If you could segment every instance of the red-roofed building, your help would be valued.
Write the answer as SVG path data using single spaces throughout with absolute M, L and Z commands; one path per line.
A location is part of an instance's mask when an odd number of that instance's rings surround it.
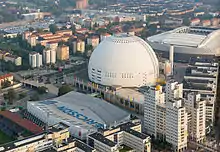
M 31 134 L 38 134 L 43 132 L 43 128 L 42 128 L 30 121 L 21 117 L 16 113 L 15 113 L 8 111 L 1 111 L 0 114 L 0 130 L 7 134 L 7 135 L 12 136 L 17 136 L 21 135 L 25 132 L 27 132 Z
M 190 24 L 191 26 L 195 26 L 200 24 L 200 19 L 198 18 L 194 18 L 196 19 L 192 19 Z
M 0 86 L 2 86 L 2 83 L 6 82 L 4 81 L 9 81 L 12 85 L 13 83 L 13 75 L 11 74 L 4 74 L 6 75 L 1 75 L 0 78 Z
M 84 34 L 89 31 L 87 28 L 82 28 L 77 30 L 76 29 L 76 33 L 80 33 Z
M 203 20 L 202 22 L 202 26 L 210 26 L 211 25 L 211 21 L 209 20 Z

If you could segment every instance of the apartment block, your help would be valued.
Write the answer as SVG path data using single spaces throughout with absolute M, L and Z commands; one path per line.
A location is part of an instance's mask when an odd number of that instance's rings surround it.
M 42 66 L 42 55 L 38 53 L 34 52 L 30 52 L 32 53 L 29 53 L 29 65 L 33 68 L 39 67 L 38 68 Z
M 57 48 L 57 59 L 62 60 L 68 60 L 69 58 L 69 47 L 64 45 L 60 46 Z
M 183 99 L 174 99 L 166 102 L 166 141 L 171 144 L 176 152 L 181 152 L 187 149 L 187 140 L 188 134 L 187 130 L 188 128 L 186 108 L 184 107 L 184 103 Z
M 190 92 L 189 94 L 188 92 L 185 102 L 188 115 L 188 131 L 190 138 L 194 138 L 192 139 L 198 142 L 203 142 L 206 134 L 206 100 L 201 99 L 201 95 L 198 93 L 194 92 Z
M 132 122 L 129 122 L 125 123 L 107 130 L 101 130 L 88 136 L 87 141 L 88 145 L 95 148 L 97 151 L 106 152 L 106 151 L 111 152 L 116 152 L 128 147 L 129 147 L 130 151 L 139 152 L 146 152 L 144 151 L 150 152 L 151 150 L 151 141 L 150 136 L 141 133 L 141 124 L 138 122 L 134 123 Z

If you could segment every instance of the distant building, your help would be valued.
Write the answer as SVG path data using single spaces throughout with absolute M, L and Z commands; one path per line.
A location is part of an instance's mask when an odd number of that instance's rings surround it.
M 196 19 L 192 19 L 190 24 L 191 26 L 195 26 L 199 25 L 201 21 L 200 20 L 199 18 L 194 18 Z
M 83 22 L 84 27 L 88 28 L 92 28 L 94 25 L 95 24 L 93 20 L 89 19 L 85 19 Z
M 22 64 L 22 58 L 14 55 L 8 54 L 6 55 L 5 55 L 4 59 L 6 62 L 10 61 L 16 65 L 17 66 L 23 65 Z
M 45 64 L 55 64 L 56 62 L 56 51 L 51 49 L 45 49 L 43 52 L 43 59 Z
M 218 18 L 213 18 L 211 21 L 213 26 L 218 26 L 220 22 L 220 19 Z
M 69 47 L 65 45 L 61 45 L 63 46 L 59 46 L 57 49 L 57 59 L 62 60 L 68 60 L 69 58 Z
M 32 68 L 38 67 L 38 68 L 42 66 L 42 55 L 38 53 L 34 52 L 30 53 L 29 54 L 29 63 Z
M 108 33 L 104 33 L 100 35 L 100 37 L 101 41 L 102 41 L 108 37 L 110 37 L 112 35 Z
M 79 39 L 74 41 L 73 42 L 73 53 L 80 52 L 80 53 L 84 53 L 85 51 L 85 41 Z
M 21 14 L 21 15 L 24 19 L 25 20 L 33 20 L 42 19 L 46 16 L 51 16 L 51 13 L 47 12 L 33 12 L 35 13 Z
M 209 20 L 203 20 L 202 22 L 202 26 L 210 26 L 211 25 L 211 21 Z
M 114 22 L 126 22 L 135 21 L 136 19 L 136 17 L 134 16 L 117 16 L 114 18 Z
M 88 45 L 92 45 L 93 47 L 94 48 L 98 46 L 99 42 L 99 37 L 97 36 L 92 36 L 87 38 L 87 43 Z
M 76 32 L 77 33 L 84 34 L 89 31 L 87 28 L 79 28 L 81 29 L 77 29 Z
M 22 39 L 24 40 L 28 40 L 29 36 L 33 35 L 31 34 L 33 33 L 29 31 L 25 31 L 22 35 Z
M 182 25 L 183 23 L 183 19 L 182 18 L 178 18 L 170 17 L 166 19 L 165 20 L 165 24 L 172 25 Z
M 76 9 L 84 9 L 88 7 L 88 0 L 76 0 Z
M 72 30 L 59 30 L 61 31 L 57 31 L 56 34 L 63 35 L 61 36 L 67 35 L 71 36 L 73 34 Z
M 51 41 L 46 43 L 46 48 L 48 48 L 52 50 L 56 50 L 58 46 L 58 41 Z
M 28 37 L 28 42 L 32 47 L 35 46 L 36 46 L 37 42 L 36 38 L 37 40 L 37 36 L 36 35 L 32 35 Z

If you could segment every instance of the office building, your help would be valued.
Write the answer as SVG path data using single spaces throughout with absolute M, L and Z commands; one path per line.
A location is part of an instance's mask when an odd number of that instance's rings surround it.
M 99 37 L 97 36 L 91 36 L 87 38 L 87 44 L 93 46 L 91 47 L 96 48 L 99 44 Z
M 68 60 L 69 58 L 69 47 L 64 45 L 60 46 L 57 48 L 57 59 L 60 60 Z
M 88 6 L 88 0 L 76 0 L 76 9 L 86 9 Z
M 206 113 L 206 101 L 201 99 L 201 95 L 195 92 L 190 92 L 189 94 L 188 92 L 185 102 L 186 108 L 188 115 L 188 131 L 190 138 L 198 142 L 203 142 L 206 134 Z

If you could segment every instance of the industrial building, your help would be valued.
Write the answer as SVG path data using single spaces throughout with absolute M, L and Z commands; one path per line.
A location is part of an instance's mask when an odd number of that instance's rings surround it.
M 27 111 L 45 123 L 49 123 L 50 126 L 59 122 L 62 122 L 70 126 L 69 130 L 73 136 L 79 139 L 85 140 L 87 135 L 92 132 L 96 131 L 100 128 L 105 129 L 130 120 L 130 114 L 123 110 L 109 103 L 97 98 L 84 94 L 76 92 L 70 92 L 70 93 L 54 99 L 46 101 L 30 102 L 27 103 Z
M 147 38 L 147 41 L 157 53 L 161 53 L 166 57 L 168 57 L 170 45 L 174 45 L 175 47 L 175 59 L 178 60 L 187 60 L 188 62 L 189 57 L 194 56 L 218 56 L 220 52 L 220 43 L 218 42 L 218 38 L 220 35 L 220 30 L 214 29 L 215 28 L 197 27 L 181 27 L 176 29 L 156 35 Z
M 140 87 L 146 85 L 155 84 L 156 81 L 159 75 L 159 66 L 157 58 L 152 48 L 145 41 L 138 37 L 132 35 L 126 34 L 119 34 L 107 38 L 100 43 L 93 52 L 90 58 L 88 67 L 88 71 L 89 79 L 93 82 L 104 85 L 109 86 L 134 87 Z

